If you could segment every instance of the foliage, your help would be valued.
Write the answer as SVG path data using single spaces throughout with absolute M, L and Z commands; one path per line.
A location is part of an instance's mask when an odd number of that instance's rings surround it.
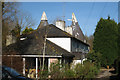
M 75 77 L 75 73 L 73 69 L 67 69 L 66 71 L 65 69 L 64 76 L 66 78 L 71 78 Z
M 58 79 L 63 78 L 63 71 L 62 66 L 58 63 L 55 63 L 51 64 L 50 70 L 50 74 L 52 79 Z
M 118 52 L 118 57 L 119 55 L 118 60 L 119 58 L 118 63 L 118 72 L 120 76 L 120 22 L 118 25 L 118 49 L 119 47 Z
M 11 30 L 12 35 L 16 37 L 18 41 L 19 39 L 20 41 L 20 36 L 21 28 L 19 24 L 18 23 L 12 31 Z
M 70 68 L 68 64 L 66 64 L 60 65 L 59 63 L 55 64 L 52 64 L 50 68 L 50 72 L 48 73 L 43 74 L 45 75 L 40 75 L 40 77 L 43 76 L 45 77 L 41 77 L 45 79 L 46 78 L 47 80 L 48 77 L 46 76 L 50 75 L 51 77 L 49 78 L 54 79 L 61 79 L 65 78 L 63 79 L 77 78 L 84 80 L 86 78 L 94 78 L 94 77 L 98 72 L 99 71 L 97 67 L 92 63 L 88 61 L 83 64 L 79 64 L 81 63 L 74 65 L 75 67 L 74 68 Z
M 81 79 L 84 80 L 86 78 L 94 78 L 94 77 L 98 72 L 99 71 L 97 67 L 92 63 L 88 61 L 86 62 L 82 65 L 83 64 L 76 64 L 75 68 L 76 76 L 76 77 Z
M 98 67 L 96 68 L 100 68 L 101 60 L 101 56 L 103 55 L 98 52 L 94 53 L 96 52 L 92 51 L 87 54 L 87 59 L 93 63 Z
M 118 25 L 118 57 L 115 61 L 114 65 L 116 73 L 120 74 L 120 22 Z
M 45 70 L 41 70 L 39 73 L 40 79 L 42 79 L 42 80 L 47 78 L 49 74 L 47 69 L 43 69 Z
M 75 69 L 76 75 L 77 76 L 75 77 L 82 78 L 84 70 L 84 66 L 83 68 L 82 64 L 76 64 Z
M 117 36 L 118 32 L 117 23 L 113 20 L 109 19 L 111 18 L 109 16 L 108 19 L 105 19 L 101 18 L 97 25 L 95 30 L 94 37 L 93 48 L 95 52 L 100 52 L 102 54 L 101 61 L 102 66 L 107 66 L 107 65 L 111 66 L 114 62 L 114 61 L 117 57 L 117 52 L 118 48 L 117 43 Z
M 34 29 L 26 27 L 25 30 L 23 30 L 22 34 L 27 34 L 32 32 L 33 30 L 34 32 Z
M 75 77 L 75 73 L 74 69 L 70 68 L 70 65 L 66 64 L 64 64 L 62 68 L 62 71 L 64 78 L 74 78 Z
M 118 56 L 120 56 L 120 22 L 118 25 Z

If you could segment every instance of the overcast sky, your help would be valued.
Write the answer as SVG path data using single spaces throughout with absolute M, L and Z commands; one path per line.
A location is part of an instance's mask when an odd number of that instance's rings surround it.
M 71 25 L 71 21 L 66 20 L 72 18 L 72 13 L 74 12 L 81 29 L 82 29 L 83 33 L 88 35 L 88 36 L 93 34 L 95 30 L 97 23 L 102 16 L 103 18 L 107 19 L 108 15 L 118 23 L 118 3 L 116 2 L 21 2 L 20 9 L 20 10 L 30 14 L 35 20 L 36 22 L 36 26 L 32 27 L 35 29 L 37 28 L 40 22 L 41 16 L 44 10 L 47 16 L 49 24 L 53 23 L 53 22 L 56 18 L 60 18 L 65 20 L 66 22 L 66 26 Z M 62 17 L 65 16 L 65 18 Z

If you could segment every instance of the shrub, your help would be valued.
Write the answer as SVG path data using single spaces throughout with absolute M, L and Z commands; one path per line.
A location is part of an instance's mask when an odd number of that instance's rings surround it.
M 42 79 L 47 79 L 49 74 L 48 69 L 47 70 L 46 66 L 44 70 L 40 70 L 38 74 L 41 80 Z
M 74 68 L 71 69 L 68 64 L 62 65 L 61 67 L 61 65 L 57 63 L 58 64 L 52 64 L 50 68 L 50 72 L 48 74 L 48 71 L 43 71 L 40 73 L 41 79 L 49 78 L 48 77 L 50 74 L 51 78 L 52 79 L 61 79 L 66 78 L 64 79 L 68 78 L 66 79 L 71 78 L 78 78 L 82 80 L 86 79 L 85 78 L 89 79 L 87 78 L 94 78 L 94 77 L 98 72 L 99 71 L 97 67 L 92 63 L 88 61 L 84 62 L 84 64 L 79 64 L 81 63 L 76 64 Z
M 98 52 L 92 51 L 87 54 L 87 58 L 88 60 L 86 61 L 92 61 L 90 62 L 94 63 L 95 67 L 96 66 L 99 70 L 101 66 L 101 58 L 102 54 Z
M 83 68 L 82 64 L 79 63 L 75 65 L 75 69 L 74 69 L 76 73 L 75 74 L 77 78 L 82 78 L 84 70 L 84 66 Z
M 75 77 L 75 73 L 72 69 L 68 69 L 64 71 L 64 77 L 67 78 L 74 78 Z
M 50 73 L 52 79 L 56 79 L 67 78 L 71 78 L 75 77 L 75 73 L 72 68 L 71 70 L 68 64 L 63 64 L 62 66 L 59 64 L 52 64 L 51 67 L 52 65 Z
M 63 74 L 64 76 L 63 71 L 64 71 L 59 63 L 55 63 L 57 64 L 51 64 L 50 71 L 51 78 L 54 79 L 63 78 Z
M 81 64 L 76 64 L 75 69 L 76 74 L 75 72 L 76 75 L 76 78 L 82 78 L 80 79 L 90 78 L 94 78 L 94 77 L 98 72 L 99 70 L 98 69 L 94 64 L 87 61 L 87 63 L 86 61 L 83 65 Z

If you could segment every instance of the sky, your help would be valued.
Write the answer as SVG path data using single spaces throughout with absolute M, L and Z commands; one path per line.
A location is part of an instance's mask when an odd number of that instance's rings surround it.
M 95 30 L 97 23 L 100 19 L 101 17 L 105 19 L 107 19 L 108 15 L 113 19 L 118 23 L 118 2 L 21 2 L 20 5 L 20 10 L 25 12 L 26 13 L 31 15 L 36 24 L 37 25 L 32 28 L 36 29 L 37 28 L 40 22 L 40 20 L 43 12 L 44 10 L 46 14 L 48 19 L 49 24 L 52 24 L 57 18 L 62 19 L 64 19 L 66 22 L 66 26 L 70 26 L 72 22 L 67 20 L 67 19 L 71 19 L 72 17 L 72 15 L 73 11 L 75 15 L 82 31 L 83 31 L 83 34 L 89 36 L 93 34 Z M 66 17 L 63 17 L 64 16 Z

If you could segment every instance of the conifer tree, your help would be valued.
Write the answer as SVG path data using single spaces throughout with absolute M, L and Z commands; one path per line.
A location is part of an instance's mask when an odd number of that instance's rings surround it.
M 101 61 L 101 65 L 104 66 L 108 66 L 106 65 L 110 66 L 115 62 L 113 61 L 117 58 L 118 54 L 117 56 L 118 49 L 117 42 L 118 35 L 117 37 L 118 31 L 117 23 L 113 20 L 109 19 L 111 18 L 109 16 L 108 19 L 105 19 L 101 18 L 97 25 L 95 30 L 94 37 L 93 48 L 95 52 L 100 52 L 102 54 Z
M 120 22 L 118 25 L 118 54 L 120 58 Z

